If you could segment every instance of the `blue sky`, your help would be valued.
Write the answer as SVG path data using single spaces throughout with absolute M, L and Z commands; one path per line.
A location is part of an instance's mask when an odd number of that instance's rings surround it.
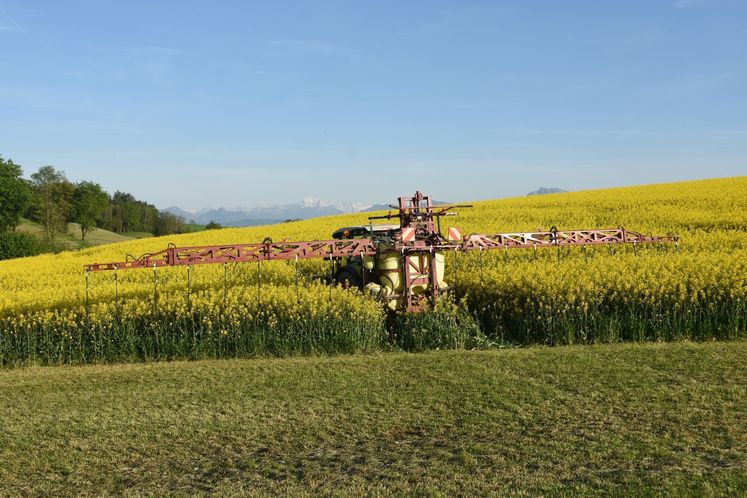
M 64 170 L 71 180 L 94 179 L 110 191 L 123 190 L 163 207 L 247 206 L 293 202 L 308 196 L 334 200 L 388 201 L 418 188 L 438 198 L 457 201 L 521 195 L 540 186 L 578 189 L 747 174 L 747 0 L 439 2 L 333 1 L 284 2 L 206 1 L 152 2 L 0 0 L 0 154 L 23 165 L 27 174 L 46 163 Z

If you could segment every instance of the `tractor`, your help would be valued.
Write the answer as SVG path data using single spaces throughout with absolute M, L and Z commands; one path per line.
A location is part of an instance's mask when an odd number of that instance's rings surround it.
M 458 214 L 454 209 L 472 207 L 468 205 L 435 206 L 430 196 L 425 196 L 418 191 L 414 196 L 403 196 L 388 214 L 369 217 L 369 221 L 398 219 L 397 224 L 374 224 L 345 227 L 335 231 L 331 240 L 273 242 L 269 237 L 260 243 L 245 243 L 209 246 L 178 247 L 170 245 L 162 251 L 119 262 L 87 264 L 84 268 L 86 275 L 91 272 L 186 265 L 240 263 L 278 260 L 321 259 L 329 260 L 333 269 L 328 279 L 331 284 L 360 289 L 368 295 L 380 301 L 392 311 L 417 312 L 429 309 L 448 288 L 444 278 L 446 272 L 445 255 L 449 252 L 548 248 L 626 244 L 647 244 L 678 243 L 675 235 L 661 236 L 646 235 L 620 227 L 608 229 L 559 230 L 554 227 L 546 231 L 462 235 L 459 229 L 450 226 L 444 235 L 441 229 L 441 218 Z

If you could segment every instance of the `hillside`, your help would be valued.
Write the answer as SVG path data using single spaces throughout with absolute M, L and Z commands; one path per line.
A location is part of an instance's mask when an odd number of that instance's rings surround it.
M 132 237 L 119 234 L 102 229 L 97 228 L 88 232 L 85 241 L 86 245 L 94 246 L 134 240 L 137 237 Z M 81 247 L 81 237 L 80 228 L 77 223 L 69 223 L 67 232 L 56 236 L 55 241 L 70 249 L 76 249 Z M 39 224 L 27 219 L 23 219 L 17 230 L 34 234 L 39 237 L 44 237 L 44 228 Z
M 477 252 L 457 257 L 447 254 L 447 281 L 456 300 L 464 300 L 469 315 L 459 318 L 448 308 L 422 325 L 406 324 L 394 347 L 463 347 L 473 344 L 557 344 L 653 340 L 735 338 L 747 334 L 747 176 L 476 202 L 473 209 L 460 209 L 460 217 L 448 219 L 468 233 L 488 233 L 545 228 L 606 228 L 620 226 L 645 233 L 680 235 L 678 247 L 544 250 L 535 255 L 529 250 Z M 261 227 L 227 229 L 119 242 L 62 254 L 0 262 L 0 275 L 6 290 L 0 297 L 0 328 L 14 331 L 0 353 L 0 361 L 13 365 L 32 360 L 46 362 L 128 361 L 151 358 L 198 358 L 372 351 L 389 348 L 382 305 L 358 293 L 319 284 L 319 276 L 329 272 L 329 262 L 317 260 L 263 263 L 260 281 L 257 265 L 216 265 L 128 271 L 95 273 L 84 279 L 83 264 L 119 261 L 164 249 L 170 242 L 179 246 L 260 242 L 266 238 L 298 240 L 328 239 L 335 228 L 367 223 L 367 212 Z M 406 334 L 419 330 L 443 330 L 429 335 L 427 344 Z M 75 347 L 58 347 L 69 342 Z
M 548 229 L 552 226 L 563 228 L 624 226 L 628 228 L 646 232 L 654 231 L 684 233 L 694 230 L 723 227 L 747 232 L 747 176 L 741 177 L 563 193 L 550 196 L 535 196 L 473 202 L 475 209 L 460 209 L 458 217 L 448 220 L 464 228 L 464 233 L 488 233 L 502 231 Z M 228 228 L 212 231 L 135 240 L 126 239 L 121 242 L 94 249 L 88 249 L 68 255 L 66 268 L 80 268 L 86 262 L 116 260 L 121 259 L 126 253 L 139 254 L 161 250 L 170 242 L 177 245 L 224 244 L 247 242 L 260 242 L 265 238 L 299 240 L 322 240 L 330 238 L 333 231 L 340 227 L 368 223 L 368 217 L 375 213 L 366 212 L 317 218 L 309 220 L 256 227 Z M 655 212 L 644 209 L 646 205 L 659 207 Z M 35 260 L 29 259 L 24 263 L 33 267 Z M 42 262 L 50 256 L 41 256 L 36 261 Z M 689 243 L 687 237 L 683 237 L 683 244 Z
M 92 229 L 86 235 L 85 241 L 81 240 L 80 224 L 74 222 L 70 222 L 66 233 L 55 235 L 55 242 L 61 244 L 63 248 L 72 250 L 103 245 L 130 241 L 138 239 L 149 238 L 155 236 L 151 233 L 147 232 L 133 232 L 117 233 L 99 228 Z M 17 230 L 30 233 L 40 238 L 44 237 L 44 229 L 40 224 L 30 220 L 22 218 Z M 204 225 L 186 223 L 183 227 L 184 233 L 191 233 L 204 231 L 205 227 Z

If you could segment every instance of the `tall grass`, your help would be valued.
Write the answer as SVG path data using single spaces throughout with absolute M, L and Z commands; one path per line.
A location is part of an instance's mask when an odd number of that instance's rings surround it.
M 473 317 L 464 306 L 460 306 L 449 299 L 442 299 L 432 311 L 412 314 L 393 314 L 388 317 L 387 324 L 390 345 L 407 351 L 420 351 L 436 349 L 458 349 L 483 347 L 488 345 L 488 340 Z
M 661 302 L 649 305 L 612 300 L 583 310 L 570 308 L 563 311 L 538 308 L 528 313 L 526 306 L 516 313 L 497 300 L 488 305 L 483 302 L 472 302 L 471 307 L 444 299 L 433 311 L 417 314 L 393 314 L 383 319 L 363 318 L 350 313 L 311 316 L 294 314 L 260 313 L 247 320 L 222 319 L 220 312 L 205 317 L 205 310 L 196 309 L 189 317 L 169 311 L 94 323 L 73 319 L 77 326 L 71 326 L 69 318 L 60 317 L 3 329 L 0 324 L 0 366 L 80 364 L 164 360 L 365 353 L 395 349 L 410 351 L 441 349 L 479 348 L 497 344 L 515 345 L 542 344 L 556 345 L 606 342 L 734 339 L 747 337 L 747 306 L 740 300 L 713 302 L 700 306 Z
M 623 342 L 690 340 L 696 341 L 737 339 L 747 337 L 747 307 L 744 302 L 735 299 L 696 305 L 662 302 L 651 304 L 637 302 L 609 301 L 591 306 L 587 309 L 569 309 L 565 310 L 525 307 L 520 310 L 514 310 L 497 302 L 487 305 L 473 307 L 472 313 L 481 330 L 489 339 L 498 343 L 518 345 L 539 344 L 558 345 Z
M 380 349 L 385 336 L 384 324 L 379 321 L 357 320 L 345 315 L 337 317 L 323 316 L 276 320 L 271 327 L 261 314 L 249 320 L 229 323 L 212 318 L 208 322 L 198 311 L 188 317 L 170 312 L 118 319 L 105 324 L 86 324 L 84 320 L 78 327 L 62 326 L 53 320 L 47 323 L 17 327 L 10 333 L 0 333 L 0 365 L 11 366 L 30 364 L 50 365 L 185 359 L 230 358 L 264 356 L 282 356 L 351 353 L 367 353 Z

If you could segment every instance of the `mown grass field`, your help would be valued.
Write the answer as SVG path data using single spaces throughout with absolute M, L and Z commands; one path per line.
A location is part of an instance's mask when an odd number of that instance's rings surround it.
M 208 493 L 254 495 L 415 495 L 436 496 L 523 495 L 744 496 L 747 484 L 747 341 L 732 342 L 627 344 L 381 355 L 209 361 L 67 367 L 37 367 L 0 371 L 0 495 L 179 495 Z

